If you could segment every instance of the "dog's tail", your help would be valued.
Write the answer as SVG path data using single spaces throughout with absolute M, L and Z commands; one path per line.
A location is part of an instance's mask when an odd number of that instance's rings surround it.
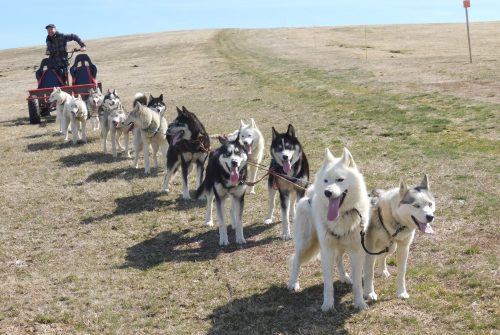
M 141 92 L 135 94 L 133 103 L 133 107 L 135 107 L 136 104 L 139 103 L 142 105 L 146 106 L 147 104 L 147 98 L 145 94 Z
M 386 190 L 380 189 L 373 189 L 368 195 L 370 199 L 371 206 L 373 207 L 377 207 L 378 205 L 379 200 L 381 196 L 385 191 Z

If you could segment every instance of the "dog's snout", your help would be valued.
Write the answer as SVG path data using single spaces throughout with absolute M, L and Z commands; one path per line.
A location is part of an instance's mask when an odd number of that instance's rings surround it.
M 283 155 L 282 158 L 284 161 L 288 161 L 289 159 L 290 158 L 286 155 Z
M 426 218 L 428 222 L 432 222 L 434 220 L 434 216 L 432 215 L 426 215 Z
M 327 198 L 330 198 L 331 197 L 333 193 L 331 191 L 327 190 L 325 190 L 324 193 Z
M 233 167 L 237 167 L 238 166 L 238 162 L 236 160 L 232 160 L 231 162 L 231 166 Z

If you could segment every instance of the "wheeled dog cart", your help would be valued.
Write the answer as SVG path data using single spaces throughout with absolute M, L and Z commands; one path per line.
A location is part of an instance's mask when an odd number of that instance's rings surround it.
M 87 54 L 80 54 L 75 57 L 74 65 L 70 67 L 69 72 L 72 78 L 72 84 L 68 85 L 69 76 L 67 67 L 62 68 L 56 64 L 55 60 L 50 57 L 42 60 L 39 68 L 36 72 L 36 78 L 38 82 L 38 89 L 28 90 L 29 94 L 27 98 L 30 124 L 40 124 L 42 116 L 49 116 L 51 111 L 55 109 L 54 104 L 49 102 L 48 100 L 54 87 L 59 87 L 65 92 L 75 96 L 80 94 L 84 100 L 88 99 L 90 89 L 97 89 L 98 86 L 102 92 L 102 83 L 96 81 L 97 69 Z M 74 49 L 68 59 L 79 49 Z

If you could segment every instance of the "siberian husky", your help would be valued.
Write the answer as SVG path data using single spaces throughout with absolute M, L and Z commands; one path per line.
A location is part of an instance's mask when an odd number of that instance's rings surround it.
M 93 131 L 99 130 L 100 126 L 100 119 L 104 113 L 102 106 L 104 98 L 104 94 L 103 94 L 98 86 L 96 90 L 92 88 L 88 91 L 89 95 L 87 101 L 87 107 L 89 111 L 89 117 L 91 121 L 93 127 Z
M 215 199 L 218 216 L 219 230 L 219 246 L 229 245 L 224 208 L 225 200 L 229 195 L 231 198 L 231 225 L 235 229 L 236 237 L 236 243 L 241 244 L 246 243 L 243 233 L 243 226 L 242 217 L 244 205 L 244 198 L 247 186 L 246 184 L 247 174 L 247 154 L 245 149 L 241 144 L 238 137 L 233 141 L 219 137 L 221 143 L 220 147 L 210 154 L 209 160 L 207 165 L 205 178 L 202 184 L 196 192 L 196 199 L 204 192 L 207 198 L 206 223 L 209 226 L 213 226 L 212 213 L 213 200 Z
M 263 136 L 252 117 L 249 124 L 244 123 L 244 121 L 240 120 L 240 128 L 228 136 L 229 139 L 233 139 L 239 134 L 241 142 L 246 148 L 248 156 L 248 168 L 249 180 L 252 184 L 251 186 L 247 188 L 247 193 L 255 194 L 255 187 L 252 183 L 255 183 L 257 177 L 258 167 L 262 161 L 264 154 L 265 141 Z
M 54 87 L 49 97 L 48 102 L 56 104 L 56 122 L 59 126 L 59 131 L 62 135 L 64 131 L 63 129 L 68 129 L 68 125 L 64 125 L 64 118 L 63 116 L 65 103 L 71 101 L 71 95 L 63 91 L 62 91 L 60 87 Z
M 278 133 L 272 126 L 272 142 L 270 147 L 271 159 L 270 169 L 273 173 L 269 174 L 268 182 L 269 204 L 269 209 L 267 218 L 263 223 L 268 224 L 273 223 L 273 215 L 276 191 L 277 190 L 280 196 L 281 208 L 282 232 L 281 237 L 284 241 L 291 239 L 289 218 L 295 217 L 295 202 L 299 199 L 303 197 L 309 180 L 309 168 L 307 159 L 302 147 L 295 134 L 293 126 L 289 123 L 287 132 L 283 133 Z
M 163 100 L 163 94 L 156 98 L 150 95 L 149 99 L 142 93 L 136 93 L 134 102 L 139 102 L 144 105 L 155 111 L 162 117 L 164 117 L 166 112 L 166 106 Z M 141 134 L 141 130 L 138 128 L 134 128 L 133 133 L 134 141 L 133 139 L 134 155 L 133 167 L 137 169 L 138 167 L 139 155 L 143 148 L 143 143 Z M 155 162 L 157 157 L 154 157 Z
M 208 152 L 210 148 L 210 138 L 203 125 L 196 115 L 186 109 L 183 105 L 181 110 L 176 106 L 178 115 L 168 127 L 167 134 L 167 138 L 169 145 L 167 152 L 167 167 L 162 187 L 162 191 L 169 193 L 170 181 L 171 177 L 177 170 L 180 164 L 182 172 L 182 193 L 184 199 L 190 199 L 188 184 L 188 176 L 194 164 L 197 171 L 197 187 L 199 188 L 203 179 L 204 164 L 208 156 Z
M 152 146 L 153 150 L 153 157 L 156 169 L 158 169 L 157 151 L 161 149 L 162 157 L 166 157 L 167 144 L 166 135 L 168 125 L 167 120 L 158 113 L 141 103 L 141 101 L 143 94 L 137 94 L 133 104 L 133 109 L 129 114 L 124 124 L 130 129 L 139 128 L 143 145 L 144 164 L 145 174 L 149 174 L 151 173 L 149 161 L 149 147 Z
M 374 265 L 377 258 L 381 272 L 386 277 L 390 276 L 386 264 L 386 257 L 396 250 L 397 268 L 397 297 L 404 299 L 410 298 L 406 289 L 405 276 L 409 249 L 414 237 L 417 228 L 423 233 L 434 233 L 430 223 L 434 221 L 435 201 L 430 189 L 429 177 L 425 174 L 420 185 L 410 189 L 402 178 L 399 187 L 386 191 L 377 190 L 371 193 L 375 196 L 368 226 L 363 244 L 367 253 L 364 268 L 364 297 L 373 300 L 377 300 L 377 295 L 374 290 L 373 279 Z
M 86 134 L 86 122 L 88 115 L 87 107 L 85 102 L 82 99 L 81 94 L 77 98 L 71 97 L 66 102 L 64 105 L 63 116 L 63 123 L 64 127 L 63 131 L 65 134 L 65 141 L 68 141 L 69 133 L 69 126 L 71 123 L 71 130 L 73 137 L 73 144 L 76 144 L 78 140 L 87 141 Z
M 103 145 L 103 149 L 104 153 L 107 153 L 107 138 L 108 132 L 110 133 L 112 148 L 112 156 L 116 158 L 117 156 L 117 145 L 120 150 L 125 150 L 126 157 L 130 157 L 129 146 L 129 136 L 127 126 L 123 125 L 127 116 L 120 99 L 115 89 L 112 91 L 108 90 L 103 99 L 102 107 L 104 111 L 101 118 L 101 130 Z M 120 143 L 120 139 L 123 134 L 125 145 L 125 149 Z
M 343 282 L 352 282 L 355 309 L 364 309 L 368 307 L 363 298 L 362 285 L 362 272 L 365 253 L 362 247 L 360 234 L 362 230 L 368 223 L 370 205 L 363 176 L 359 171 L 350 152 L 345 147 L 341 158 L 335 158 L 327 148 L 325 151 L 324 162 L 315 177 L 314 183 L 308 190 L 305 197 L 299 201 L 295 221 L 294 253 L 292 257 L 292 266 L 291 277 L 287 287 L 291 290 L 296 290 L 300 288 L 298 277 L 301 264 L 311 259 L 320 252 L 324 285 L 322 310 L 326 311 L 334 308 L 333 275 L 333 263 L 337 263 L 340 276 Z M 344 252 L 349 254 L 352 270 L 352 281 L 345 272 L 341 259 Z

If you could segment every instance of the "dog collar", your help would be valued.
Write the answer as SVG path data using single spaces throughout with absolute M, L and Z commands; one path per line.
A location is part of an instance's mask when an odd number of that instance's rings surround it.
M 362 231 L 363 233 L 363 227 L 362 220 L 363 218 L 361 214 L 357 208 L 353 208 L 349 210 L 344 212 L 342 215 L 343 218 L 345 215 L 352 214 L 353 212 L 359 216 L 360 220 L 361 233 Z M 334 232 L 327 226 L 327 229 L 330 234 L 331 235 L 336 238 L 339 239 L 344 236 L 348 234 L 340 235 Z M 309 203 L 311 203 L 310 200 L 309 198 Z

